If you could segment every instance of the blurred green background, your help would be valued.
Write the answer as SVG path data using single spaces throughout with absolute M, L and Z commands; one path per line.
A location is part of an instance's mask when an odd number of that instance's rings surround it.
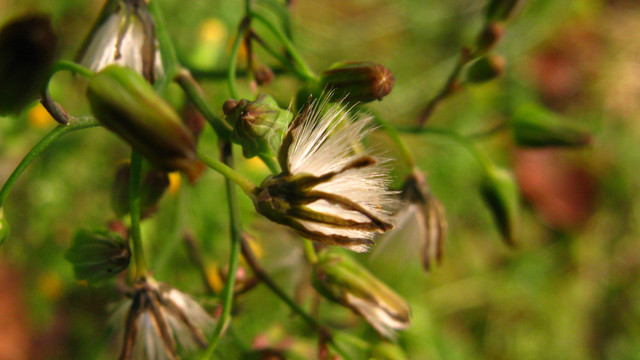
M 510 104 L 522 98 L 534 100 L 593 131 L 594 143 L 584 150 L 523 149 L 514 145 L 509 129 L 477 142 L 497 163 L 513 169 L 520 185 L 524 207 L 518 248 L 509 249 L 502 242 L 479 195 L 480 167 L 466 151 L 440 138 L 411 135 L 405 136 L 432 188 L 445 207 L 450 230 L 442 266 L 425 273 L 416 254 L 420 241 L 410 236 L 382 244 L 369 255 L 356 256 L 413 305 L 412 326 L 398 338 L 411 359 L 640 359 L 640 248 L 638 244 L 640 212 L 640 150 L 640 3 L 635 0 L 529 0 L 507 25 L 506 35 L 495 50 L 506 58 L 507 70 L 502 79 L 468 88 L 444 102 L 427 124 L 471 134 L 507 120 Z M 101 228 L 114 217 L 108 201 L 116 164 L 130 154 L 128 148 L 112 134 L 98 127 L 64 136 L 31 165 L 9 197 L 4 209 L 12 234 L 0 250 L 0 359 L 98 359 L 115 357 L 108 326 L 108 304 L 119 297 L 111 287 L 93 288 L 74 281 L 71 267 L 62 256 L 77 228 Z M 391 122 L 410 125 L 450 73 L 462 46 L 472 44 L 482 25 L 484 1 L 384 0 L 297 0 L 292 9 L 294 42 L 317 72 L 340 60 L 367 60 L 382 63 L 393 71 L 397 82 L 391 94 L 371 107 Z M 224 266 L 227 255 L 227 218 L 221 177 L 210 171 L 193 187 L 185 181 L 162 199 L 158 213 L 144 223 L 143 231 L 155 277 L 208 302 L 197 269 L 189 259 L 180 234 L 188 230 L 201 240 L 200 247 L 209 267 Z M 231 41 L 243 10 L 242 1 L 159 0 L 181 59 L 196 68 L 225 69 Z M 309 358 L 315 344 L 314 335 L 263 287 L 237 299 L 232 335 L 223 339 L 220 359 L 237 359 L 240 348 L 259 343 L 290 349 L 293 358 Z M 72 59 L 102 6 L 102 1 L 0 0 L 0 23 L 31 10 L 50 13 L 60 38 L 60 59 Z M 300 258 L 300 242 L 254 215 L 250 202 L 243 198 L 244 225 L 258 238 L 266 268 L 308 305 L 312 300 L 308 286 L 297 286 L 308 274 Z M 55 125 L 37 106 L 18 117 L 0 118 L 0 179 L 3 183 L 27 151 Z M 73 114 L 88 113 L 82 81 L 61 73 L 53 80 L 51 94 Z M 378 337 L 363 322 L 324 302 L 320 307 L 324 322 L 349 328 L 348 332 L 375 343 Z M 292 76 L 281 75 L 265 90 L 287 105 L 301 85 Z M 210 103 L 219 112 L 228 92 L 225 81 L 212 79 L 202 81 Z M 240 169 L 258 182 L 268 172 L 256 160 L 240 161 Z M 216 152 L 214 135 L 209 129 L 203 134 L 202 147 Z M 258 54 L 265 64 L 274 64 L 267 55 Z M 381 147 L 391 146 L 380 136 Z

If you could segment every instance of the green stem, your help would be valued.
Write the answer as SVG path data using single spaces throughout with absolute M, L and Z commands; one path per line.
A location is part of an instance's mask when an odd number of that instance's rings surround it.
M 156 29 L 156 33 L 164 71 L 165 72 L 164 76 L 157 80 L 155 86 L 159 93 L 163 93 L 169 83 L 174 77 L 178 71 L 179 67 L 179 63 L 176 51 L 165 25 L 163 15 L 157 0 L 153 0 L 149 2 L 149 8 L 154 18 Z
M 140 226 L 140 198 L 141 182 L 142 158 L 140 154 L 132 150 L 131 158 L 129 190 L 130 198 L 130 213 L 131 217 L 130 240 L 130 244 L 133 254 L 135 265 L 135 280 L 144 279 L 147 275 L 147 266 L 142 241 Z
M 233 130 L 231 126 L 221 118 L 215 115 L 213 111 L 204 99 L 202 91 L 197 83 L 188 70 L 184 68 L 181 68 L 175 78 L 176 82 L 180 85 L 190 99 L 221 138 L 226 139 L 230 137 Z
M 280 62 L 286 69 L 303 80 L 307 80 L 316 81 L 316 78 L 311 78 L 305 73 L 300 70 L 295 66 L 287 59 L 276 51 L 271 47 L 260 37 L 256 34 L 252 34 L 253 39 L 268 53 L 274 58 Z
M 279 40 L 284 46 L 288 53 L 290 54 L 293 61 L 299 69 L 304 77 L 308 80 L 316 82 L 318 81 L 318 77 L 305 62 L 295 47 L 284 32 L 283 32 L 264 16 L 262 14 L 252 11 L 249 17 L 256 19 L 269 29 Z
M 396 128 L 380 117 L 374 114 L 374 121 L 382 130 L 386 132 L 400 153 L 402 158 L 409 169 L 413 169 L 416 165 L 414 156 L 405 143 L 401 138 Z
M 217 323 L 208 347 L 203 358 L 204 359 L 210 359 L 213 354 L 220 339 L 223 333 L 231 321 L 231 310 L 233 302 L 236 274 L 238 267 L 241 243 L 242 239 L 242 231 L 240 221 L 240 214 L 237 196 L 235 187 L 230 178 L 226 178 L 226 186 L 230 216 L 231 244 L 229 259 L 229 268 L 222 296 L 223 301 L 222 306 L 222 313 Z M 233 165 L 233 157 L 231 144 L 227 143 L 223 148 L 223 157 L 225 165 L 231 169 Z
M 495 166 L 490 158 L 474 145 L 472 140 L 452 130 L 429 127 L 424 128 L 418 127 L 412 127 L 410 128 L 402 128 L 400 131 L 418 134 L 424 134 L 444 137 L 459 144 L 475 157 L 482 167 L 487 171 L 494 168 Z
M 231 167 L 220 161 L 210 157 L 200 152 L 199 157 L 207 166 L 223 175 L 224 177 L 238 185 L 249 197 L 253 198 L 255 192 L 257 188 L 255 184 L 241 174 L 236 171 Z
M 82 76 L 87 78 L 91 78 L 94 74 L 94 72 L 87 68 L 83 66 L 71 61 L 61 60 L 54 63 L 51 73 L 50 80 L 57 72 L 65 70 Z
M 273 174 L 276 174 L 280 172 L 280 167 L 277 161 L 272 157 L 267 155 L 261 154 L 259 156 L 260 158 Z
M 231 52 L 228 67 L 227 77 L 229 89 L 232 98 L 237 99 L 239 98 L 238 92 L 236 86 L 236 73 L 237 59 L 240 46 L 245 35 L 248 30 L 249 23 L 248 18 L 244 18 L 241 22 L 238 27 L 238 32 L 234 41 Z M 250 69 L 246 70 L 250 72 Z
M 314 247 L 312 242 L 310 240 L 304 239 L 303 238 L 304 245 L 304 249 L 305 255 L 310 264 L 316 264 L 318 260 L 318 258 Z
M 65 134 L 74 131 L 99 126 L 99 123 L 94 119 L 90 117 L 85 117 L 81 118 L 71 118 L 68 125 L 59 125 L 50 132 L 38 143 L 30 150 L 14 170 L 4 184 L 0 190 L 0 207 L 2 206 L 11 190 L 14 185 L 24 171 L 35 158 L 52 144 L 58 138 Z

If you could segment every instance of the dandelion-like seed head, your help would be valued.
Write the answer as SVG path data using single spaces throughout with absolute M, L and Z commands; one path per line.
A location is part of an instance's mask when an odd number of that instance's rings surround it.
M 329 103 L 326 96 L 322 101 L 310 102 L 296 117 L 287 128 L 278 156 L 282 172 L 265 180 L 258 189 L 255 202 L 257 210 L 271 220 L 293 228 L 303 236 L 315 241 L 344 247 L 357 252 L 367 251 L 374 243 L 372 239 L 375 233 L 387 231 L 392 228 L 388 211 L 396 202 L 395 192 L 388 190 L 389 178 L 388 170 L 384 165 L 384 161 L 371 155 L 361 144 L 361 140 L 371 132 L 371 116 L 355 113 L 352 108 L 344 108 L 341 103 Z

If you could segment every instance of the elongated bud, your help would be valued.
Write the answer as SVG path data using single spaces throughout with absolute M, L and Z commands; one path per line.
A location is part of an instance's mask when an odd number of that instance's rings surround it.
M 146 218 L 155 212 L 156 206 L 159 201 L 169 186 L 169 179 L 167 173 L 156 169 L 152 169 L 145 174 L 142 182 L 140 200 L 140 205 L 142 218 Z M 130 173 L 130 163 L 127 162 L 120 165 L 117 170 L 112 190 L 111 204 L 114 211 L 119 218 L 129 213 L 130 209 L 129 189 Z
M 517 235 L 519 219 L 519 197 L 517 185 L 511 173 L 504 169 L 499 169 L 494 167 L 487 171 L 480 188 L 482 197 L 492 214 L 504 241 L 511 246 L 515 246 Z
M 2 245 L 9 235 L 9 226 L 8 222 L 4 216 L 4 212 L 3 207 L 0 206 L 0 245 Z
M 223 105 L 223 109 L 229 122 L 234 128 L 232 136 L 233 141 L 242 145 L 243 150 L 243 154 L 247 159 L 261 154 L 274 156 L 280 146 L 280 142 L 293 116 L 290 112 L 279 108 L 276 101 L 272 97 L 262 94 L 254 101 L 242 100 L 238 101 L 234 100 L 229 100 Z
M 12 20 L 0 30 L 0 115 L 19 112 L 27 105 L 38 98 L 38 94 L 45 84 L 56 54 L 56 46 L 57 40 L 49 18 L 43 15 L 30 15 Z
M 518 145 L 530 147 L 547 147 L 552 146 L 579 147 L 589 145 L 592 139 L 591 134 L 575 124 L 571 123 L 564 119 L 559 115 L 540 106 L 535 104 L 524 104 L 516 110 L 511 121 L 514 137 Z
M 408 359 L 403 349 L 398 345 L 387 342 L 381 342 L 371 348 L 370 353 L 368 359 L 371 360 L 408 360 Z
M 424 176 L 417 168 L 405 181 L 402 195 L 405 200 L 409 202 L 409 208 L 415 207 L 416 215 L 416 219 L 419 223 L 418 229 L 422 232 L 418 234 L 421 240 L 421 257 L 423 268 L 428 271 L 441 262 L 447 230 L 447 224 L 443 206 L 430 190 Z
M 319 255 L 318 261 L 314 266 L 312 275 L 313 285 L 319 293 L 331 300 L 349 308 L 356 313 L 360 315 L 383 336 L 389 338 L 394 338 L 394 330 L 404 330 L 410 323 L 410 307 L 401 297 L 379 280 L 361 265 L 344 254 L 333 251 L 325 251 Z
M 485 27 L 479 36 L 476 42 L 477 50 L 482 53 L 486 52 L 490 50 L 497 44 L 504 34 L 504 25 L 501 23 L 488 23 Z
M 504 21 L 508 19 L 511 15 L 520 1 L 521 0 L 490 0 L 487 5 L 485 15 L 488 22 L 500 21 Z
M 155 23 L 147 7 L 148 0 L 122 0 L 118 1 L 107 1 L 93 27 L 83 44 L 75 60 L 94 71 L 98 72 L 111 64 L 117 64 L 131 68 L 145 77 L 152 84 L 162 71 L 162 64 L 155 34 Z
M 324 71 L 320 80 L 320 85 L 328 90 L 333 91 L 333 97 L 339 99 L 344 99 L 348 102 L 359 102 L 364 103 L 376 100 L 380 100 L 391 92 L 394 84 L 394 77 L 390 70 L 383 66 L 378 64 L 367 62 L 348 62 L 335 64 L 325 71 Z
M 124 139 L 137 151 L 146 157 L 150 162 L 161 170 L 168 172 L 179 170 L 185 173 L 192 182 L 196 180 L 205 168 L 197 157 L 195 141 L 190 131 L 183 123 L 178 115 L 154 90 L 148 82 L 133 70 L 116 65 L 111 65 L 90 79 L 87 92 L 92 112 L 101 123 Z
M 482 57 L 471 64 L 467 70 L 466 75 L 466 81 L 470 83 L 477 84 L 485 83 L 498 77 L 504 72 L 506 63 L 503 57 L 495 54 L 489 54 Z
M 71 246 L 67 251 L 64 256 L 73 266 L 75 277 L 79 280 L 85 280 L 92 284 L 99 284 L 115 276 L 126 269 L 130 261 L 131 253 L 127 243 L 121 236 L 116 233 L 103 230 L 97 231 L 79 230 L 73 238 Z

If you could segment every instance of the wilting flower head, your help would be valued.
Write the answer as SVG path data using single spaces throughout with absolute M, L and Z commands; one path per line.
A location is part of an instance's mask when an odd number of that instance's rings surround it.
M 320 253 L 318 260 L 313 269 L 313 284 L 317 291 L 329 299 L 349 308 L 360 315 L 384 337 L 390 338 L 394 337 L 394 330 L 404 330 L 410 323 L 410 308 L 406 301 L 374 276 L 364 267 L 346 255 L 330 251 Z
M 394 192 L 388 190 L 388 171 L 379 161 L 364 150 L 355 148 L 370 131 L 370 116 L 352 113 L 339 104 L 329 104 L 325 101 L 313 102 L 304 108 L 289 125 L 278 154 L 278 158 L 282 171 L 279 175 L 267 177 L 256 191 L 255 205 L 258 212 L 275 222 L 291 227 L 303 236 L 312 240 L 328 244 L 341 246 L 357 252 L 367 251 L 373 243 L 372 238 L 376 232 L 383 232 L 393 228 L 386 210 L 395 204 Z
M 96 23 L 84 43 L 78 56 L 78 61 L 85 66 L 96 72 L 101 70 L 108 65 L 114 63 L 129 67 L 141 74 L 149 81 L 153 82 L 158 74 L 162 69 L 161 58 L 156 39 L 154 21 L 147 8 L 147 0 L 120 0 L 116 1 L 107 1 Z
M 152 279 L 147 279 L 139 282 L 131 299 L 126 300 L 117 307 L 112 320 L 114 326 L 118 329 L 124 329 L 119 334 L 122 344 L 119 359 L 177 359 L 176 339 L 182 349 L 193 350 L 196 346 L 207 348 L 207 341 L 204 334 L 213 327 L 213 320 L 196 301 L 188 295 L 166 285 L 157 282 Z

